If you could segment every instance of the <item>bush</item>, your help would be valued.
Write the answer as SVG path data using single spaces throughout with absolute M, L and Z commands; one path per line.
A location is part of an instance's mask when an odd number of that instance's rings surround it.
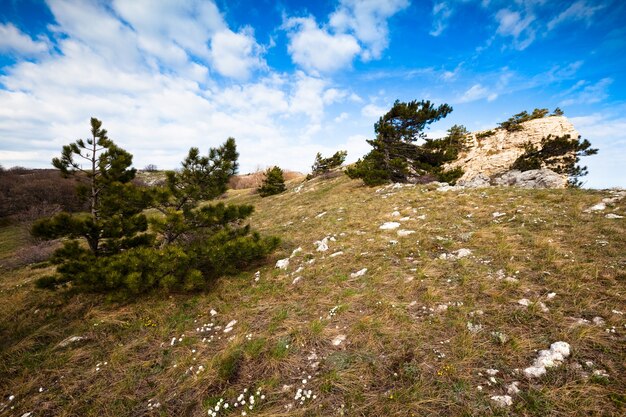
M 344 162 L 347 155 L 347 151 L 338 151 L 329 158 L 323 158 L 319 151 L 316 155 L 315 161 L 313 165 L 311 174 L 307 175 L 307 181 L 313 178 L 327 173 L 333 169 L 341 166 Z
M 527 111 L 523 111 L 511 117 L 505 121 L 498 124 L 500 127 L 510 132 L 518 131 L 523 129 L 523 126 L 521 124 L 527 121 L 546 117 L 549 113 L 548 109 L 542 108 L 544 109 L 535 108 L 530 115 Z M 552 115 L 562 115 L 563 113 L 558 107 Z
M 261 197 L 265 197 L 281 193 L 286 190 L 282 169 L 276 166 L 267 169 L 265 173 L 265 177 L 261 185 L 257 190 L 261 196 Z
M 560 174 L 568 175 L 569 179 L 568 184 L 573 187 L 579 187 L 581 184 L 578 178 L 587 174 L 587 168 L 577 165 L 581 156 L 587 156 L 596 154 L 598 150 L 591 148 L 590 142 L 586 139 L 581 141 L 581 137 L 574 139 L 569 135 L 560 136 L 554 137 L 550 135 L 547 137 L 543 138 L 538 147 L 529 142 L 524 145 L 524 153 L 518 157 L 512 166 L 512 169 L 517 169 L 521 171 L 526 171 L 535 169 L 548 168 Z
M 476 134 L 476 138 L 480 140 L 481 139 L 482 139 L 495 135 L 495 133 L 493 130 L 490 130 L 482 132 Z

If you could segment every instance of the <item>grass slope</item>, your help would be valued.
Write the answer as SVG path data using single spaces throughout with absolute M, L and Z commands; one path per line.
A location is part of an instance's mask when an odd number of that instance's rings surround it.
M 257 209 L 250 223 L 262 232 L 282 236 L 283 246 L 267 266 L 237 276 L 221 279 L 206 294 L 146 296 L 126 305 L 107 302 L 101 295 L 52 293 L 33 289 L 32 281 L 50 270 L 25 267 L 1 272 L 0 287 L 0 416 L 32 412 L 34 416 L 198 416 L 203 415 L 248 416 L 359 416 L 502 415 L 553 416 L 624 415 L 626 376 L 625 334 L 626 220 L 605 218 L 606 213 L 626 214 L 626 198 L 609 204 L 604 211 L 586 213 L 585 209 L 615 194 L 608 191 L 491 189 L 439 192 L 432 186 L 369 188 L 343 177 L 291 185 L 285 194 L 262 199 L 246 190 L 230 191 L 226 201 L 254 204 Z M 571 344 L 571 356 L 539 378 L 527 379 L 521 371 L 532 364 L 539 351 L 559 340 Z M 509 407 L 499 407 L 490 397 L 504 395 L 515 380 L 520 390 Z M 439 259 L 462 248 L 472 253 L 460 259 Z M 289 257 L 297 247 L 286 270 L 273 267 L 276 260 Z M 402 224 L 397 230 L 382 230 L 378 227 L 391 220 Z M 314 242 L 328 237 L 328 251 L 317 251 Z M 73 335 L 86 338 L 63 347 L 58 343 Z M 1 244 L 3 251 L 15 250 L 15 245 Z M 351 275 L 367 267 L 362 276 Z

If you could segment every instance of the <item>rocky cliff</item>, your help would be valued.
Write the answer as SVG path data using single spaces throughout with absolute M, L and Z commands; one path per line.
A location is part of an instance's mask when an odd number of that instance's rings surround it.
M 492 129 L 493 134 L 484 136 L 487 131 L 472 132 L 467 140 L 469 147 L 468 151 L 461 153 L 456 161 L 449 164 L 449 168 L 461 167 L 464 171 L 464 175 L 460 178 L 459 183 L 468 183 L 480 179 L 491 179 L 502 176 L 511 170 L 511 166 L 524 151 L 523 145 L 528 142 L 539 144 L 543 138 L 549 135 L 558 136 L 569 134 L 573 139 L 580 135 L 569 120 L 563 116 L 551 116 L 532 120 L 522 123 L 523 129 L 518 131 L 510 132 L 502 128 Z M 567 177 L 560 175 L 562 181 L 553 182 L 550 188 L 555 187 L 566 187 Z

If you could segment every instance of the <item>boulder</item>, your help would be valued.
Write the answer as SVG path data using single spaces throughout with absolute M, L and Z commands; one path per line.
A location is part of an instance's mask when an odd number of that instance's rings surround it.
M 504 186 L 513 186 L 523 188 L 565 188 L 567 185 L 567 178 L 549 169 L 539 169 L 526 171 L 512 170 L 508 171 L 494 179 L 495 185 Z

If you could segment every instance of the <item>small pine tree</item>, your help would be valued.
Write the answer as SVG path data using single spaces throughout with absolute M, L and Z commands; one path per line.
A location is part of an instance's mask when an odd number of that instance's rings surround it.
M 63 212 L 52 217 L 39 220 L 33 225 L 32 235 L 49 240 L 67 236 L 71 239 L 84 238 L 88 245 L 88 251 L 91 256 L 98 257 L 116 253 L 123 249 L 149 243 L 151 235 L 144 233 L 147 229 L 147 221 L 142 212 L 151 202 L 150 195 L 131 183 L 136 171 L 132 166 L 132 155 L 116 145 L 109 139 L 101 121 L 91 117 L 91 129 L 92 137 L 86 140 L 80 139 L 73 143 L 63 147 L 61 157 L 52 159 L 52 163 L 64 177 L 73 176 L 79 183 L 78 190 L 80 195 L 88 201 L 90 212 L 88 216 Z M 63 262 L 72 262 L 72 254 L 68 252 L 68 257 Z M 88 166 L 83 166 L 79 161 L 86 161 Z M 66 243 L 66 252 L 71 248 Z M 76 246 L 79 252 L 85 250 Z
M 266 197 L 284 192 L 286 189 L 284 181 L 283 170 L 276 166 L 267 169 L 265 173 L 265 177 L 261 185 L 257 190 L 262 197 Z
M 563 109 L 562 111 L 558 106 L 557 108 L 553 111 L 552 116 L 560 116 L 564 115 Z
M 314 163 L 312 167 L 312 172 L 307 176 L 307 180 L 311 179 L 320 175 L 326 174 L 331 170 L 340 166 L 343 164 L 347 155 L 347 151 L 342 150 L 335 153 L 329 158 L 323 158 L 320 152 L 317 153 Z

